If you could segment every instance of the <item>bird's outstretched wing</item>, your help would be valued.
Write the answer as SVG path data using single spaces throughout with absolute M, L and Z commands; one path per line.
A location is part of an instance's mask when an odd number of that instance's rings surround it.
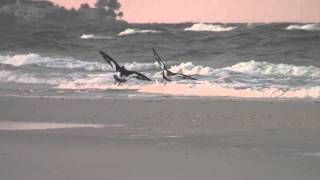
M 197 80 L 197 79 L 187 75 L 180 73 L 174 73 L 168 70 L 167 73 L 168 76 L 179 76 L 183 79 L 196 80 Z M 164 74 L 164 70 L 163 73 Z M 164 77 L 166 76 L 162 76 Z
M 187 75 L 179 73 L 176 73 L 176 75 L 178 75 L 182 76 L 183 79 L 198 80 L 197 79 Z
M 168 69 L 165 64 L 164 62 L 154 48 L 152 48 L 154 56 L 156 60 L 160 65 L 163 71 L 164 70 L 168 70 Z
M 154 48 L 152 48 L 154 56 L 157 61 L 161 66 L 162 70 L 165 71 L 167 71 L 167 75 L 170 76 L 174 76 L 178 75 L 182 77 L 184 79 L 196 80 L 196 79 L 190 76 L 180 73 L 176 73 L 172 72 L 169 70 L 168 69 L 165 64 L 164 62 Z M 168 78 L 165 76 L 162 77 L 167 80 Z M 164 76 L 164 72 L 163 73 Z
M 136 78 L 140 80 L 151 81 L 152 81 L 152 80 L 143 74 L 139 72 L 133 71 L 127 71 L 129 77 L 131 75 L 136 75 Z
M 104 52 L 103 51 L 99 51 L 99 52 L 107 63 L 118 72 L 120 71 L 121 67 L 114 59 Z

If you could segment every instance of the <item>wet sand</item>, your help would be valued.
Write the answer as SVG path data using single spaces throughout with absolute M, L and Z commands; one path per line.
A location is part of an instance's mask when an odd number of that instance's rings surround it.
M 0 180 L 20 179 L 29 180 L 45 179 L 49 180 L 66 179 L 85 180 L 89 179 L 154 180 L 173 179 L 178 180 L 211 179 L 228 180 L 232 179 L 243 180 L 302 180 L 318 180 L 320 176 L 320 104 L 315 102 L 295 101 L 253 101 L 231 100 L 198 99 L 103 99 L 96 100 L 0 97 L 0 127 L 11 123 L 16 129 L 7 130 L 0 128 L 0 163 Z M 47 128 L 54 126 L 58 128 Z M 29 127 L 38 127 L 33 129 Z

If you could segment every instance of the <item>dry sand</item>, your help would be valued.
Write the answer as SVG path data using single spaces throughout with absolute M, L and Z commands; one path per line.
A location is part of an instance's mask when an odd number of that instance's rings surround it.
M 79 180 L 99 180 L 103 179 L 118 180 L 162 180 L 166 179 L 183 180 L 207 179 L 232 180 L 320 180 L 320 104 L 314 102 L 292 101 L 287 102 L 196 99 L 106 99 L 97 100 L 0 97 L 0 104 L 0 138 L 0 180 L 44 180 L 70 179 Z M 4 130 L 11 121 L 16 129 Z M 29 125 L 39 128 L 35 129 L 23 129 Z

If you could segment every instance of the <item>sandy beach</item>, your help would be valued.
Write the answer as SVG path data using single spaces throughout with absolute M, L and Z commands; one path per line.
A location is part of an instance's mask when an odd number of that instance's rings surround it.
M 151 1 L 145 0 L 0 0 L 0 180 L 320 180 L 320 0 L 271 1 L 235 0 L 231 1 L 205 0 L 200 1 L 168 0 Z
M 302 180 L 318 180 L 320 176 L 320 103 L 308 101 L 266 101 L 258 100 L 252 101 L 213 99 L 172 99 L 168 98 L 148 99 L 63 99 L 0 97 L 0 170 L 1 180 L 23 179 L 28 180 L 44 179 L 49 180 L 63 179 L 86 180 L 110 179 L 133 180 L 161 179 L 190 180 L 198 179 L 243 180 Z

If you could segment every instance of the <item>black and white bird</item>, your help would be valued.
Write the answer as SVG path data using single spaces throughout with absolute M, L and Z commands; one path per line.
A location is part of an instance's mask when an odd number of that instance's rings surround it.
M 162 72 L 163 81 L 169 82 L 167 81 L 173 81 L 168 77 L 178 77 L 182 79 L 196 80 L 197 79 L 190 76 L 180 73 L 175 73 L 169 70 L 164 62 L 154 48 L 152 48 L 154 56 L 156 60 L 159 64 L 161 68 Z
M 104 52 L 103 51 L 99 51 L 99 52 L 107 63 L 119 74 L 113 76 L 116 82 L 117 82 L 120 84 L 126 82 L 127 82 L 127 77 L 132 76 L 139 80 L 149 81 L 153 81 L 152 80 L 140 72 L 127 70 L 124 66 L 120 66 L 113 58 Z

